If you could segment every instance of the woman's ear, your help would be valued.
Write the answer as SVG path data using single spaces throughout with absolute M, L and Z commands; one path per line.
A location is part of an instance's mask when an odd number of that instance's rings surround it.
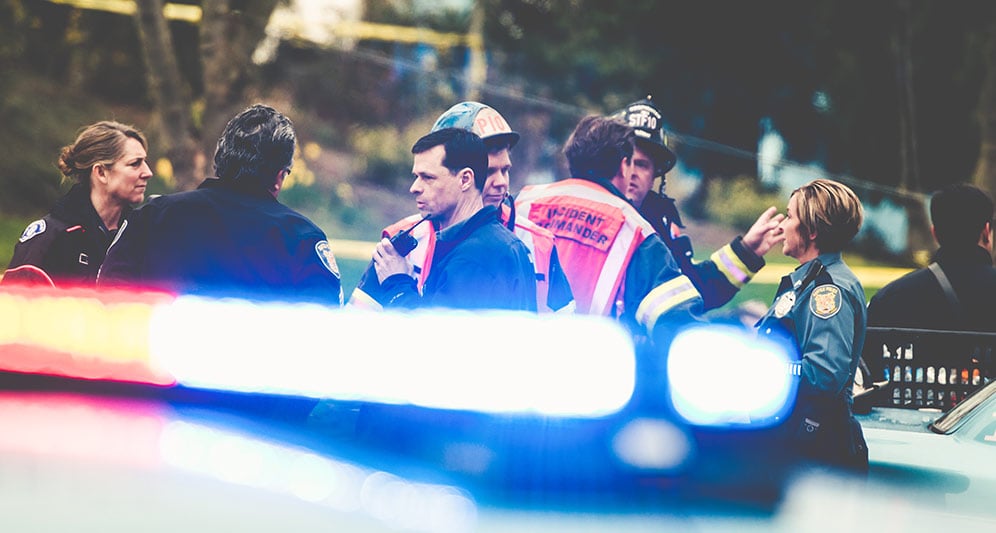
M 92 166 L 90 175 L 91 183 L 98 182 L 103 184 L 107 184 L 107 170 L 103 164 L 97 163 Z

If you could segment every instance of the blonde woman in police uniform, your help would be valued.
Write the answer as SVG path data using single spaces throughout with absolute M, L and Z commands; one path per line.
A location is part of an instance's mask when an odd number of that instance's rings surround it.
M 784 427 L 789 448 L 803 460 L 862 473 L 868 472 L 867 450 L 860 426 L 851 414 L 852 385 L 864 341 L 866 326 L 866 312 L 864 291 L 860 282 L 842 259 L 841 252 L 859 230 L 863 219 L 862 207 L 854 192 L 845 185 L 829 180 L 817 179 L 793 191 L 788 202 L 787 215 L 778 228 L 783 240 L 783 254 L 799 261 L 800 265 L 794 272 L 783 278 L 773 305 L 759 323 L 760 333 L 768 335 L 784 334 L 797 348 L 798 364 L 792 367 L 799 380 L 798 397 L 795 407 Z

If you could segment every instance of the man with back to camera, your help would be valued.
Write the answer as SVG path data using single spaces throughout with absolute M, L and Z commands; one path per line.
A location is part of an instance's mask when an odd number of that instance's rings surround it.
M 649 95 L 646 99 L 634 102 L 615 114 L 635 130 L 633 161 L 625 188 L 621 190 L 650 224 L 668 247 L 682 271 L 692 282 L 702 296 L 706 309 L 716 308 L 730 301 L 736 294 L 765 264 L 763 257 L 773 244 L 768 235 L 777 228 L 784 216 L 778 213 L 774 205 L 763 212 L 743 237 L 739 236 L 712 254 L 709 260 L 701 262 L 693 261 L 693 251 L 690 239 L 679 231 L 684 228 L 673 198 L 665 195 L 666 174 L 676 164 L 676 156 L 668 147 L 663 131 L 662 116 Z M 652 191 L 653 182 L 658 175 L 661 179 L 660 192 Z
M 553 232 L 557 239 L 560 258 L 574 294 L 579 313 L 617 317 L 637 336 L 652 335 L 672 328 L 657 328 L 665 316 L 680 321 L 688 320 L 702 305 L 702 299 L 687 277 L 681 273 L 670 252 L 647 221 L 643 219 L 622 193 L 632 165 L 634 129 L 619 120 L 606 117 L 588 116 L 580 121 L 563 148 L 573 177 L 554 183 L 524 187 L 516 199 L 516 208 L 521 215 Z
M 413 182 L 410 189 L 419 212 L 436 231 L 431 263 L 421 273 L 424 280 L 421 291 L 411 262 L 399 252 L 386 236 L 377 245 L 372 259 L 379 284 L 369 286 L 369 296 L 384 308 L 409 308 L 442 307 L 464 309 L 499 309 L 536 311 L 536 287 L 533 267 L 526 246 L 500 222 L 498 207 L 484 204 L 482 198 L 488 165 L 488 157 L 484 143 L 476 134 L 459 128 L 443 128 L 423 136 L 413 146 Z
M 930 203 L 931 231 L 939 246 L 929 267 L 916 270 L 886 285 L 873 296 L 868 305 L 868 326 L 882 327 L 991 332 L 996 331 L 996 314 L 992 311 L 996 299 L 996 268 L 993 264 L 993 202 L 985 192 L 971 185 L 957 184 L 943 188 L 932 195 Z M 950 284 L 951 297 L 943 287 L 943 283 Z
M 992 261 L 993 239 L 992 220 L 994 209 L 992 200 L 985 192 L 971 185 L 955 184 L 936 191 L 930 199 L 931 231 L 939 246 L 929 266 L 907 274 L 881 288 L 868 302 L 868 326 L 956 331 L 996 332 L 996 321 L 992 309 L 996 296 L 996 269 Z M 883 361 L 882 344 L 876 335 L 866 344 L 863 356 L 863 384 L 888 379 Z
M 306 300 L 337 306 L 342 305 L 342 292 L 338 268 L 324 232 L 304 216 L 278 202 L 277 197 L 291 168 L 296 144 L 296 134 L 290 120 L 271 107 L 257 104 L 236 115 L 227 125 L 218 142 L 214 158 L 215 178 L 206 180 L 195 190 L 160 196 L 138 210 L 121 229 L 111 246 L 98 276 L 99 286 L 122 285 L 160 289 L 181 293 L 287 300 Z
M 519 237 L 529 250 L 535 270 L 537 309 L 541 312 L 572 312 L 574 307 L 573 296 L 557 255 L 554 236 L 548 231 L 534 224 L 524 217 L 516 217 L 513 204 L 509 201 L 510 170 L 512 165 L 511 150 L 521 137 L 496 110 L 482 103 L 469 101 L 456 104 L 438 117 L 431 131 L 454 127 L 475 133 L 483 140 L 488 152 L 488 168 L 482 196 L 483 204 L 499 207 L 502 222 Z M 436 233 L 430 224 L 420 224 L 423 215 L 417 214 L 405 218 L 385 228 L 381 236 L 390 237 L 408 230 L 417 244 L 406 257 L 413 266 L 413 275 L 421 290 L 433 260 Z M 368 294 L 378 290 L 375 270 L 371 262 L 350 298 L 349 305 L 365 308 L 381 309 L 380 304 Z

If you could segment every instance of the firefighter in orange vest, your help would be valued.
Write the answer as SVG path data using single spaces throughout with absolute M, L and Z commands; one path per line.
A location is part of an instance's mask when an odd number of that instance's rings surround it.
M 580 121 L 563 149 L 573 177 L 555 183 L 525 187 L 516 198 L 516 211 L 557 236 L 558 252 L 573 291 L 579 313 L 616 317 L 638 337 L 673 331 L 682 322 L 692 319 L 702 309 L 703 301 L 694 285 L 680 270 L 670 251 L 654 230 L 623 194 L 633 161 L 634 130 L 620 120 L 589 115 Z M 660 328 L 665 322 L 675 327 Z
M 574 300 L 567 278 L 559 262 L 553 234 L 523 217 L 516 217 L 509 195 L 509 172 L 512 165 L 510 154 L 520 137 L 497 111 L 484 104 L 469 101 L 456 104 L 439 116 L 432 129 L 433 132 L 450 126 L 473 132 L 482 138 L 488 151 L 487 178 L 482 196 L 484 204 L 500 207 L 503 223 L 521 239 L 528 249 L 535 269 L 536 281 L 537 309 L 541 312 L 574 312 Z M 407 256 L 411 263 L 420 291 L 429 274 L 436 245 L 436 233 L 430 223 L 419 224 L 424 218 L 416 213 L 385 228 L 381 235 L 388 238 L 407 232 L 412 237 L 414 246 Z M 370 294 L 378 280 L 371 267 L 368 267 L 349 301 L 349 305 L 377 309 L 381 307 Z

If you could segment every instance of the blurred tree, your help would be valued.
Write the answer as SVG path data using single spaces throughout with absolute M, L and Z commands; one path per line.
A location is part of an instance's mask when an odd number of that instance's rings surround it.
M 981 140 L 979 157 L 974 171 L 973 182 L 991 194 L 996 193 L 996 20 L 991 20 L 985 34 L 980 36 L 984 49 L 985 78 L 978 102 L 978 119 Z
M 221 132 L 228 119 L 243 106 L 246 88 L 255 81 L 252 53 L 264 35 L 266 26 L 278 0 L 203 0 L 201 22 L 199 26 L 202 99 L 192 105 L 188 88 L 183 86 L 162 6 L 162 0 L 139 0 L 137 18 L 146 65 L 146 75 L 164 135 L 166 154 L 172 162 L 177 185 L 181 189 L 193 188 L 205 177 L 207 156 L 213 153 L 217 133 Z M 199 118 L 200 140 L 195 138 L 192 117 Z
M 200 54 L 203 71 L 203 112 L 200 130 L 204 132 L 201 145 L 204 153 L 212 157 L 217 139 L 229 119 L 243 107 L 247 89 L 258 80 L 258 71 L 252 60 L 253 52 L 265 33 L 267 23 L 279 0 L 202 0 L 202 20 L 200 26 Z
M 902 166 L 919 169 L 919 179 L 910 182 L 909 188 L 928 191 L 943 183 L 967 179 L 976 160 L 979 134 L 974 119 L 983 75 L 989 67 L 980 57 L 996 11 L 996 1 L 968 0 L 953 4 L 939 0 L 870 2 L 851 0 L 728 2 L 713 0 L 690 2 L 643 0 L 609 4 L 590 0 L 487 0 L 487 34 L 493 71 L 501 71 L 505 80 L 525 86 L 527 93 L 540 94 L 590 110 L 607 112 L 650 92 L 661 107 L 670 130 L 751 152 L 757 143 L 759 119 L 769 116 L 789 146 L 788 159 L 819 162 L 832 173 L 851 174 L 867 181 L 895 187 L 902 183 Z M 681 158 L 705 176 L 727 177 L 750 171 L 755 162 L 703 150 Z M 554 123 L 554 131 L 563 139 L 576 119 L 566 116 L 567 123 Z M 907 158 L 899 156 L 902 137 L 907 137 Z M 900 128 L 900 104 L 909 124 Z
M 145 72 L 150 96 L 158 111 L 158 126 L 161 130 L 160 140 L 164 145 L 158 148 L 171 162 L 176 186 L 180 189 L 194 189 L 203 176 L 203 168 L 197 168 L 197 148 L 190 122 L 190 91 L 183 83 L 169 30 L 163 12 L 163 0 L 137 0 L 136 21 L 146 67 Z

